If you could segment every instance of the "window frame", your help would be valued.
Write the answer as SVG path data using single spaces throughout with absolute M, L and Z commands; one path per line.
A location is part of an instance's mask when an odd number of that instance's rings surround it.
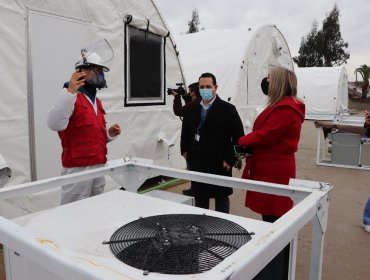
M 125 27 L 125 63 L 124 68 L 125 84 L 124 95 L 125 93 L 124 104 L 125 107 L 136 106 L 146 106 L 165 105 L 166 103 L 166 54 L 165 50 L 166 46 L 166 38 L 158 34 L 145 30 L 138 28 L 132 25 L 126 24 Z M 160 54 L 160 90 L 160 94 L 158 98 L 154 97 L 132 97 L 131 94 L 132 83 L 131 76 L 131 70 L 130 65 L 131 55 L 130 51 L 131 39 L 130 33 L 132 29 L 137 35 L 137 32 L 143 32 L 145 38 L 147 36 L 157 36 L 161 39 Z

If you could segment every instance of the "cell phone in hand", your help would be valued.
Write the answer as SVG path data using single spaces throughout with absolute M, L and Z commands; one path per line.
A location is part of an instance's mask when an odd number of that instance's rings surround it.
M 251 148 L 246 147 L 244 146 L 238 145 L 234 145 L 234 151 L 236 156 L 246 156 L 252 154 L 252 152 Z
M 79 82 L 84 80 L 85 78 L 85 76 L 81 76 L 83 77 L 79 77 L 78 80 Z M 77 70 L 80 74 L 82 72 L 81 69 L 82 68 L 78 68 Z

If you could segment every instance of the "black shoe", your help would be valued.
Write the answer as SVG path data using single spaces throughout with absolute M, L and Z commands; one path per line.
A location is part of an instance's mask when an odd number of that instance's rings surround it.
M 185 195 L 188 196 L 193 196 L 193 192 L 192 189 L 185 189 L 181 192 Z

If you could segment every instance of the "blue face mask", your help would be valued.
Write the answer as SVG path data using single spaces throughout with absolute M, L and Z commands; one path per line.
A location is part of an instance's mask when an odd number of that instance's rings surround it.
M 200 93 L 201 96 L 204 101 L 208 101 L 212 99 L 213 97 L 212 89 L 199 89 Z

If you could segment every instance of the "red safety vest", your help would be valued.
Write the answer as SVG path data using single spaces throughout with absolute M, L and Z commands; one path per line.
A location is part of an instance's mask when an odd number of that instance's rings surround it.
M 95 112 L 93 107 L 85 95 L 79 92 L 74 107 L 74 111 L 69 120 L 69 123 L 66 129 L 58 132 L 63 150 L 61 157 L 63 166 L 68 168 L 90 166 L 98 164 L 104 164 L 107 160 L 106 156 L 107 152 L 107 137 L 105 117 L 104 118 L 105 113 L 100 100 L 96 97 L 97 109 L 97 115 Z

